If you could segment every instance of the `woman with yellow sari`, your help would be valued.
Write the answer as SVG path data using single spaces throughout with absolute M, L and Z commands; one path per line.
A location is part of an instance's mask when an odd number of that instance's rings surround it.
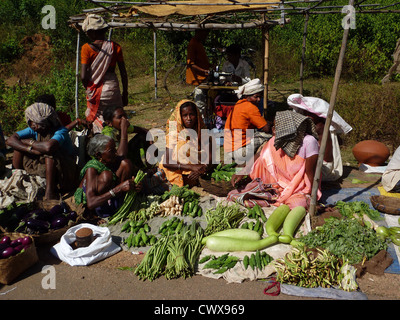
M 212 153 L 206 153 L 210 150 L 205 148 L 206 146 L 211 147 L 209 143 L 202 147 L 201 134 L 201 130 L 206 128 L 199 111 L 195 103 L 189 100 L 182 100 L 177 105 L 174 112 L 171 116 L 167 123 L 166 151 L 160 164 L 160 168 L 164 170 L 166 177 L 170 183 L 180 186 L 186 185 L 193 186 L 198 184 L 198 178 L 207 171 L 211 161 L 208 156 Z
M 177 105 L 174 111 L 167 122 L 166 135 L 166 148 L 165 153 L 161 159 L 157 171 L 154 175 L 146 177 L 143 184 L 144 189 L 149 193 L 154 193 L 170 188 L 174 185 L 181 187 L 187 185 L 190 187 L 198 185 L 200 175 L 206 173 L 211 163 L 210 151 L 211 145 L 210 140 L 206 141 L 202 141 L 201 136 L 201 130 L 206 128 L 196 104 L 192 101 L 188 100 L 182 100 Z M 160 186 L 164 188 L 159 190 Z

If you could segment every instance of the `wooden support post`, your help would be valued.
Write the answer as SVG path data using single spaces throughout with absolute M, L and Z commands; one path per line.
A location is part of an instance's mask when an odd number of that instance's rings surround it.
M 318 159 L 312 187 L 311 200 L 309 211 L 311 217 L 315 215 L 318 188 L 320 183 L 321 176 L 321 172 L 326 146 L 327 138 L 328 136 L 334 110 L 339 84 L 347 43 L 349 31 L 349 26 L 346 26 L 344 29 L 341 48 L 339 55 L 338 61 L 335 74 L 334 82 L 331 94 L 329 107 L 325 124 Z M 348 5 L 353 6 L 355 0 L 350 0 Z
M 303 95 L 303 89 L 304 71 L 305 58 L 306 44 L 307 32 L 309 16 L 308 10 L 305 14 L 305 17 L 303 34 L 302 51 L 300 69 L 300 94 Z
M 158 89 L 157 72 L 157 36 L 155 28 L 153 32 L 154 51 L 154 55 L 153 60 L 154 58 L 154 81 L 155 95 L 155 99 L 159 98 L 158 97 Z
M 268 95 L 268 86 L 269 66 L 269 27 L 264 25 L 263 30 L 264 51 L 263 69 L 263 73 L 264 93 L 264 97 L 263 106 L 264 112 L 264 116 L 265 118 L 267 113 Z
M 76 119 L 79 118 L 79 95 L 80 75 L 79 68 L 80 58 L 80 33 L 79 30 L 77 36 L 76 55 L 76 62 L 75 75 L 76 79 L 75 80 L 75 115 Z

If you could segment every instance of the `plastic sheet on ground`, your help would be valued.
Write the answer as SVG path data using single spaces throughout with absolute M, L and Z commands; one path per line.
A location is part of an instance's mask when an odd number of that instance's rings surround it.
M 317 298 L 323 298 L 339 300 L 367 300 L 367 296 L 360 291 L 345 291 L 340 289 L 330 288 L 305 288 L 297 286 L 285 284 L 281 284 L 280 287 L 281 293 L 289 295 L 306 297 Z

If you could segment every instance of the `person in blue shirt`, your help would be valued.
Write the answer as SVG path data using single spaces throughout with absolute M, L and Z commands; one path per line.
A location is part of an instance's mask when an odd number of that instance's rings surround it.
M 14 149 L 13 154 L 12 165 L 14 169 L 24 169 L 27 173 L 41 176 L 46 179 L 46 187 L 44 197 L 46 200 L 59 199 L 59 192 L 68 192 L 74 190 L 78 182 L 78 175 L 74 151 L 73 144 L 68 132 L 68 129 L 62 126 L 55 110 L 50 105 L 43 103 L 34 103 L 25 110 L 25 117 L 28 127 L 15 133 L 7 139 L 6 144 Z

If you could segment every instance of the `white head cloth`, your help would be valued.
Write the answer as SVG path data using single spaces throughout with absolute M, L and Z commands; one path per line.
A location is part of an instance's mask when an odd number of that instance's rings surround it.
M 329 107 L 329 103 L 322 99 L 314 97 L 304 97 L 300 94 L 293 94 L 288 97 L 287 101 L 288 105 L 296 111 L 301 113 L 301 110 L 305 110 L 318 116 L 326 119 L 328 113 Z M 330 131 L 338 133 L 342 133 L 346 134 L 350 132 L 353 128 L 335 111 L 334 111 L 331 124 Z
M 242 96 L 252 95 L 263 91 L 264 90 L 264 86 L 258 78 L 256 78 L 239 87 L 235 92 L 240 100 L 241 97 L 242 99 Z

